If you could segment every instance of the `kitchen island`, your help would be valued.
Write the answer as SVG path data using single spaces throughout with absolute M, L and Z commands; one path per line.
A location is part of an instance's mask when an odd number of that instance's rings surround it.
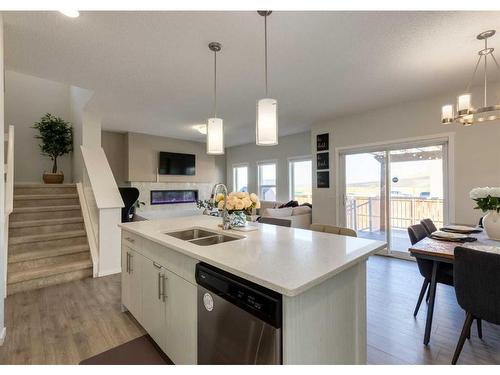
M 196 216 L 121 224 L 122 232 L 122 303 L 143 326 L 175 364 L 197 364 L 197 288 L 195 274 L 196 263 L 202 262 L 278 293 L 282 295 L 282 364 L 366 364 L 366 259 L 387 245 L 383 242 L 277 226 L 260 224 L 255 231 L 243 232 L 231 230 L 223 231 L 218 227 L 222 219 L 206 216 Z M 196 228 L 225 234 L 228 241 L 210 245 L 175 237 L 171 233 Z

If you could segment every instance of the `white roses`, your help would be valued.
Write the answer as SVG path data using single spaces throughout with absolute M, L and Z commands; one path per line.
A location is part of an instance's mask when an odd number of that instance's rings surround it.
M 228 196 L 226 206 L 229 211 L 237 210 L 238 211 L 244 210 L 249 212 L 254 208 L 260 208 L 260 202 L 258 197 L 255 193 L 250 194 L 247 192 L 231 192 Z M 218 209 L 222 210 L 224 207 L 224 194 L 218 194 L 215 198 L 217 205 Z
M 480 199 L 486 198 L 489 197 L 487 196 L 500 198 L 500 187 L 479 187 L 472 189 L 470 192 L 470 198 L 475 200 Z

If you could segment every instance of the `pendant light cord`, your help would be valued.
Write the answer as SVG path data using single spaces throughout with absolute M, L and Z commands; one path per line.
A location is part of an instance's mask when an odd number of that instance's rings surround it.
M 265 87 L 266 97 L 268 97 L 268 60 L 267 41 L 267 13 L 264 17 L 265 35 Z
M 218 117 L 217 116 L 217 57 L 217 53 L 218 52 L 214 51 L 214 118 Z
M 488 106 L 487 105 L 487 55 L 485 55 L 484 62 L 484 107 Z M 485 49 L 486 51 L 488 47 L 487 42 L 487 38 L 484 40 L 485 44 Z

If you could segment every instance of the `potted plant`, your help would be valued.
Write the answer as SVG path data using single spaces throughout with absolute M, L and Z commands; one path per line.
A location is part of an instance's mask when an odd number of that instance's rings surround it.
M 487 213 L 483 218 L 483 226 L 489 238 L 495 240 L 500 240 L 500 187 L 484 187 L 480 188 L 471 189 L 470 196 L 477 204 L 476 209 L 481 209 L 482 211 Z
M 133 205 L 131 207 L 129 211 L 128 217 L 130 222 L 134 221 L 134 216 L 136 212 L 136 209 L 138 209 L 142 208 L 140 207 L 145 205 L 145 202 L 141 201 L 138 198 Z
M 211 200 L 197 200 L 196 204 L 198 209 L 203 209 L 203 215 L 210 215 L 211 211 L 213 210 L 215 206 L 213 201 Z
M 57 158 L 63 155 L 67 154 L 73 150 L 73 132 L 72 125 L 60 118 L 47 113 L 40 120 L 34 124 L 33 128 L 38 130 L 39 134 L 34 137 L 40 139 L 41 143 L 39 144 L 42 155 L 50 157 L 53 162 L 52 172 L 51 173 L 44 171 L 43 176 L 43 181 L 46 183 L 62 183 L 64 180 L 64 175 L 62 171 L 58 171 Z
M 226 208 L 229 213 L 230 227 L 245 227 L 247 219 L 246 214 L 251 215 L 252 209 L 256 208 L 260 208 L 260 202 L 258 196 L 253 193 L 249 194 L 248 192 L 232 192 L 227 196 Z M 217 204 L 217 208 L 221 211 L 224 207 L 224 194 L 219 194 L 215 197 L 215 201 Z

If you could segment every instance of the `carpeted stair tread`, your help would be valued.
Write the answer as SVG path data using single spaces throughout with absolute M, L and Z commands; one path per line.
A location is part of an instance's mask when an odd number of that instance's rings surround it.
M 65 218 L 51 219 L 29 220 L 9 223 L 9 228 L 16 228 L 35 227 L 51 225 L 65 224 L 74 223 L 79 223 L 83 222 L 83 217 L 81 216 L 79 217 L 73 217 Z
M 78 205 L 60 205 L 58 206 L 48 206 L 26 207 L 17 207 L 13 209 L 13 213 L 18 213 L 39 212 L 43 211 L 48 212 L 59 211 L 76 210 L 80 210 L 80 206 Z
M 13 197 L 14 201 L 27 200 L 34 200 L 55 199 L 74 199 L 78 198 L 78 194 L 29 194 L 25 195 L 14 195 Z
M 89 255 L 88 259 L 69 262 L 61 262 L 61 264 L 51 265 L 40 267 L 27 269 L 20 271 L 13 272 L 9 272 L 7 278 L 7 283 L 12 284 L 30 280 L 42 278 L 51 276 L 75 271 L 85 269 L 92 268 L 92 262 Z
M 14 252 L 10 252 L 8 258 L 8 262 L 9 264 L 31 260 L 41 259 L 45 258 L 62 256 L 67 255 L 74 254 L 82 252 L 90 252 L 89 247 L 86 243 L 85 245 L 79 245 L 59 247 L 51 247 L 46 249 L 36 250 L 27 250 Z
M 56 240 L 77 237 L 86 236 L 85 230 L 78 230 L 74 231 L 65 231 L 53 233 L 32 235 L 30 236 L 13 237 L 9 238 L 9 244 L 12 245 L 27 243 Z

